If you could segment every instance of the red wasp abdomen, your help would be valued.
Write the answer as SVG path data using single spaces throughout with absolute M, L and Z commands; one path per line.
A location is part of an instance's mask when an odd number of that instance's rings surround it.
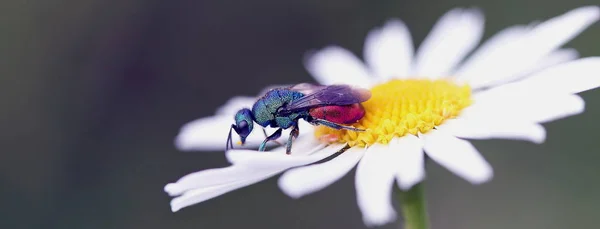
M 354 123 L 361 119 L 364 115 L 365 111 L 361 104 L 357 103 L 355 104 L 341 106 L 337 105 L 323 106 L 310 109 L 309 113 L 312 117 L 329 121 L 340 124 L 349 124 Z

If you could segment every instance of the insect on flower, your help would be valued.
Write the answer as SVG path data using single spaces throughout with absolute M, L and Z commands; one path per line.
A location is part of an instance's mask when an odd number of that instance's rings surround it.
M 299 135 L 298 120 L 303 119 L 313 125 L 322 125 L 336 129 L 344 129 L 354 131 L 364 131 L 358 128 L 342 125 L 355 123 L 363 117 L 365 113 L 364 109 L 360 103 L 367 101 L 371 96 L 370 90 L 344 85 L 332 85 L 326 86 L 303 83 L 288 87 L 275 88 L 268 91 L 254 103 L 252 109 L 244 108 L 238 111 L 234 116 L 235 122 L 230 128 L 227 141 L 226 150 L 233 148 L 232 135 L 232 129 L 240 136 L 241 144 L 245 144 L 245 139 L 252 131 L 254 122 L 263 127 L 269 126 L 278 129 L 264 140 L 259 147 L 259 151 L 264 151 L 268 142 L 277 140 L 281 135 L 283 129 L 292 128 L 286 146 L 286 153 L 291 154 L 292 140 Z

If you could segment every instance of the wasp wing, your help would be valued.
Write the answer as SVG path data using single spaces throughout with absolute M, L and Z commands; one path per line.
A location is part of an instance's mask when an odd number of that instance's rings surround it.
M 306 95 L 311 94 L 318 90 L 319 90 L 324 88 L 328 86 L 317 85 L 308 83 L 302 83 L 298 84 L 291 84 L 271 85 L 266 87 L 262 89 L 258 95 L 258 97 L 259 97 L 274 89 L 287 89 L 297 91 L 302 93 Z
M 317 91 L 321 90 L 327 87 L 327 86 L 322 85 L 318 85 L 307 83 L 301 83 L 288 87 L 291 90 L 297 91 L 302 93 L 306 95 L 312 94 Z
M 297 85 L 291 88 L 302 92 L 305 91 L 313 91 L 313 92 L 293 101 L 289 104 L 282 108 L 281 112 L 292 112 L 297 110 L 320 106 L 335 105 L 348 105 L 367 101 L 371 96 L 370 90 L 354 87 L 347 85 L 336 85 L 324 86 L 305 84 L 301 84 L 301 86 Z

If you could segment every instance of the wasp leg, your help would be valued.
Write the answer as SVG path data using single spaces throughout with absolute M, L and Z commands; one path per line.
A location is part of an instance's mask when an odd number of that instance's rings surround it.
M 310 123 L 323 125 L 336 129 L 343 129 L 355 131 L 365 131 L 362 129 L 360 129 L 352 127 L 340 125 L 336 123 L 329 121 L 321 119 L 314 119 L 310 121 L 312 122 Z
M 233 149 L 232 136 L 231 137 L 232 133 L 232 130 L 237 127 L 233 124 L 232 124 L 229 131 L 227 140 L 226 145 L 226 150 L 227 152 L 230 148 Z
M 296 138 L 298 137 L 299 133 L 299 128 L 296 124 L 296 126 L 293 126 L 290 133 L 286 147 L 286 154 L 291 154 L 292 141 Z
M 268 138 L 268 135 L 265 128 L 262 128 L 265 138 Z M 274 142 L 280 146 L 283 146 L 283 144 L 275 140 L 273 140 Z
M 282 128 L 280 128 L 271 135 L 267 137 L 266 138 L 260 145 L 258 150 L 260 151 L 264 151 L 266 147 L 267 142 L 269 141 L 273 141 L 277 139 L 281 136 L 282 130 Z

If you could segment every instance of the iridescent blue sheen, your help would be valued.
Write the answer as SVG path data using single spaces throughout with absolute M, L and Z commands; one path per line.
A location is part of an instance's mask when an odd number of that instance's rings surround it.
M 308 110 L 284 114 L 278 113 L 281 108 L 295 100 L 304 96 L 304 94 L 297 91 L 286 89 L 276 89 L 268 92 L 255 103 L 252 108 L 252 112 L 254 116 L 254 120 L 260 125 L 264 127 L 270 126 L 273 127 L 280 127 L 284 129 L 295 126 L 299 118 L 303 118 L 308 116 Z

